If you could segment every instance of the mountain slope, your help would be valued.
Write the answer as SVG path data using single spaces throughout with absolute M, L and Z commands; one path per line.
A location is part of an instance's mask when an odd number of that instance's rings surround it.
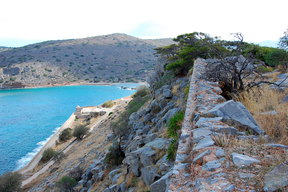
M 84 83 L 107 82 L 119 82 L 144 81 L 146 76 L 153 68 L 157 59 L 154 55 L 154 47 L 169 45 L 174 42 L 170 39 L 145 40 L 123 34 L 113 34 L 109 35 L 79 39 L 50 41 L 29 45 L 24 47 L 11 49 L 6 51 L 0 52 L 0 87 L 4 88 L 60 84 L 67 83 Z

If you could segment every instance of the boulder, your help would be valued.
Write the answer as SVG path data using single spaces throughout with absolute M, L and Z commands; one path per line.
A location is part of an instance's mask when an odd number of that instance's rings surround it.
M 167 123 L 175 114 L 176 113 L 180 111 L 182 109 L 178 108 L 172 108 L 174 109 L 170 109 L 162 118 L 163 123 Z
M 154 114 L 158 113 L 161 109 L 157 101 L 155 100 L 153 100 L 150 105 L 151 113 Z
M 206 171 L 215 171 L 215 169 L 217 169 L 221 167 L 221 162 L 224 161 L 224 158 L 220 159 L 207 162 L 205 165 L 203 165 L 202 169 Z
M 209 128 L 199 128 L 192 130 L 194 143 L 195 142 L 197 142 L 204 137 L 207 136 L 211 135 L 212 133 Z
M 154 139 L 154 140 L 150 142 L 145 145 L 147 147 L 151 147 L 151 148 L 160 150 L 167 149 L 170 143 L 168 139 L 158 138 Z
M 146 146 L 144 147 L 143 147 L 131 153 L 137 154 L 137 156 L 139 156 L 140 161 L 144 167 L 154 164 L 154 162 L 156 155 L 156 151 L 151 148 L 151 147 Z
M 112 184 L 116 184 L 119 178 L 122 174 L 121 169 L 120 168 L 112 170 L 109 174 L 109 179 L 111 180 Z
M 161 177 L 161 178 L 150 185 L 150 191 L 153 192 L 165 192 L 169 181 L 169 177 L 172 173 L 173 172 L 168 172 L 168 173 Z
M 215 153 L 216 157 L 224 157 L 225 156 L 225 152 L 222 148 L 218 148 Z
M 151 185 L 155 180 L 158 177 L 159 179 L 159 175 L 157 174 L 157 170 L 155 166 L 154 168 L 153 164 L 152 166 L 148 166 L 141 169 L 141 176 L 144 182 L 147 186 Z
M 164 89 L 163 91 L 163 95 L 166 99 L 170 99 L 174 96 L 173 95 L 170 89 Z
M 232 153 L 232 159 L 234 164 L 238 167 L 243 167 L 251 165 L 251 164 L 260 163 L 260 161 L 256 159 L 249 156 L 236 153 Z
M 156 166 L 157 168 L 158 166 L 158 171 L 156 171 L 162 175 L 166 174 L 171 168 L 172 168 L 173 164 L 171 161 L 167 160 L 167 155 L 164 155 L 162 158 L 157 161 Z
M 276 166 L 273 170 L 267 173 L 264 177 L 264 191 L 276 191 L 286 186 L 288 186 L 288 161 L 285 162 L 280 164 Z
M 140 166 L 140 162 L 137 156 L 132 154 L 131 154 L 127 156 L 126 156 L 124 160 L 124 162 L 128 165 L 130 169 L 133 173 L 134 175 L 138 177 L 139 175 L 140 177 L 140 172 L 139 170 Z
M 214 142 L 210 136 L 205 136 L 204 138 L 200 140 L 198 144 L 193 148 L 193 150 L 197 150 L 207 147 L 214 145 L 215 142 Z
M 223 121 L 225 122 L 232 123 L 236 125 L 246 127 L 250 129 L 257 134 L 265 134 L 265 133 L 259 126 L 250 113 L 245 107 L 242 103 L 233 101 L 234 100 L 231 100 L 217 105 L 206 113 L 205 115 L 210 116 L 214 116 L 223 117 Z
M 211 152 L 211 150 L 207 150 L 199 154 L 193 159 L 193 163 L 202 164 L 203 163 L 203 159 L 205 156 L 210 154 Z

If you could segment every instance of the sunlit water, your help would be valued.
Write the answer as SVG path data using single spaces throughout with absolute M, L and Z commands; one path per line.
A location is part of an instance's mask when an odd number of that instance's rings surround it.
M 108 100 L 113 100 L 131 95 L 135 91 L 120 88 L 120 84 L 113 86 L 69 86 L 45 88 L 6 90 L 0 90 L 0 175 L 8 171 L 12 171 L 20 168 L 26 165 L 47 141 L 50 136 L 64 123 L 75 110 L 75 106 L 89 106 L 98 105 Z M 125 84 L 125 86 L 132 87 L 138 86 L 136 84 Z

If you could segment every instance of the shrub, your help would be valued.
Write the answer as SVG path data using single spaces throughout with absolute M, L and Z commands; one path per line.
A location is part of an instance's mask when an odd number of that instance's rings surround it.
M 46 148 L 48 149 L 45 149 L 42 155 L 41 161 L 45 163 L 46 162 L 53 158 L 57 153 L 54 149 L 50 148 Z
M 66 141 L 72 138 L 72 129 L 71 128 L 67 128 L 65 129 L 60 133 L 59 137 L 59 141 L 65 142 Z
M 105 163 L 111 166 L 116 166 L 122 164 L 122 162 L 125 157 L 125 153 L 123 152 L 119 143 L 114 143 L 111 147 L 110 145 L 109 151 L 106 155 L 106 156 L 104 160 Z
M 182 129 L 181 128 L 181 125 L 184 118 L 184 113 L 182 112 L 178 112 L 169 120 L 168 125 L 168 136 L 171 138 L 178 138 L 179 134 L 178 136 L 178 130 Z
M 256 70 L 261 73 L 263 73 L 272 72 L 273 70 L 273 68 L 264 66 L 259 66 L 259 68 L 258 66 Z
M 149 88 L 147 86 L 143 85 L 142 85 L 138 87 L 136 93 L 132 96 L 135 97 L 143 97 L 149 94 Z
M 77 138 L 79 140 L 83 139 L 83 138 L 88 132 L 88 127 L 84 125 L 78 125 L 74 128 L 73 135 L 73 136 Z
M 68 176 L 63 176 L 56 184 L 57 187 L 60 188 L 61 191 L 66 192 L 70 192 L 73 190 L 73 186 L 74 188 L 77 184 L 77 181 L 75 179 Z
M 167 152 L 167 159 L 170 160 L 175 160 L 177 148 L 178 146 L 178 142 L 179 136 L 178 132 L 181 128 L 182 122 L 184 118 L 184 113 L 182 112 L 176 112 L 173 117 L 169 120 L 168 124 L 168 128 L 167 133 L 168 131 L 168 137 L 172 138 L 172 140 L 170 142 Z
M 176 153 L 178 145 L 178 139 L 172 139 L 170 142 L 169 147 L 168 145 L 167 155 L 167 159 L 171 161 L 174 161 L 176 156 Z
M 16 173 L 8 172 L 0 176 L 0 192 L 18 192 L 22 191 L 21 186 L 21 177 L 22 177 L 19 173 L 15 172 Z
M 106 101 L 103 105 L 102 103 L 102 107 L 109 108 L 113 107 L 115 103 L 113 102 L 115 101 L 110 100 L 108 101 Z

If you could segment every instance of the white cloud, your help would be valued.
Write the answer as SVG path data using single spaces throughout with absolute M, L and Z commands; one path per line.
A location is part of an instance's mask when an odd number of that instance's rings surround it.
M 129 0 L 43 0 L 9 0 L 0 2 L 0 21 L 1 25 L 0 38 L 6 38 L 38 40 L 77 38 L 107 34 L 118 32 L 126 33 L 140 37 L 174 37 L 180 34 L 198 31 L 206 32 L 212 35 L 228 38 L 230 33 L 237 32 L 243 32 L 246 41 L 252 41 L 277 40 L 283 33 L 288 26 L 287 20 L 288 16 L 286 9 L 288 5 L 288 0 L 240 0 L 179 0 L 175 1 L 165 0 L 147 0 L 143 1 Z

